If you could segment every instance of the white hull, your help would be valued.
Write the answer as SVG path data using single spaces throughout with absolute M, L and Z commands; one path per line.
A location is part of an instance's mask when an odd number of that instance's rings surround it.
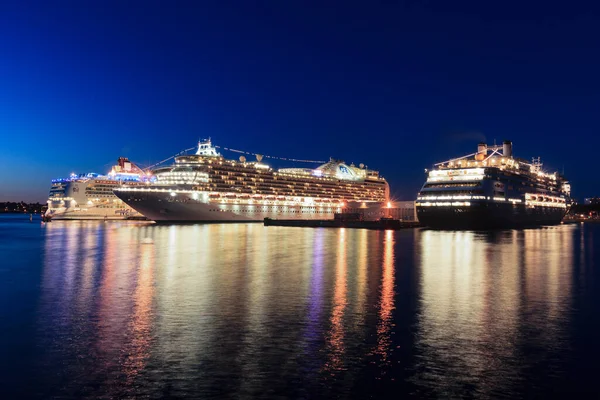
M 61 208 L 49 208 L 44 216 L 49 217 L 53 220 L 124 220 L 132 216 L 140 216 L 138 213 L 128 207 L 112 208 L 97 208 L 93 207 L 85 208 Z
M 179 192 L 174 197 L 168 192 L 122 191 L 115 191 L 115 194 L 131 207 L 149 219 L 158 222 L 262 222 L 264 218 L 281 219 L 316 220 L 334 219 L 334 213 L 342 213 L 342 206 L 338 204 L 319 205 L 315 204 L 307 205 L 288 205 L 262 201 L 247 201 L 236 204 L 220 200 L 208 200 L 206 193 Z M 381 211 L 379 205 L 377 211 L 372 211 L 371 219 L 379 219 Z

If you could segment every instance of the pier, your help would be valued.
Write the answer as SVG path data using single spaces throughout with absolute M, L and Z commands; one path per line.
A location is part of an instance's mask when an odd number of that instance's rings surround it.
M 264 226 L 306 227 L 317 228 L 317 227 L 336 228 L 368 229 L 377 230 L 397 230 L 405 228 L 412 228 L 420 226 L 418 222 L 409 221 L 403 221 L 395 219 L 389 219 L 383 218 L 379 220 L 370 221 L 356 220 L 333 219 L 327 220 L 302 220 L 278 219 L 264 218 Z

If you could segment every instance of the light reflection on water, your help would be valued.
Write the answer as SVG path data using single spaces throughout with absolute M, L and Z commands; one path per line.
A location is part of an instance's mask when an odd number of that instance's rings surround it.
M 393 324 L 394 296 L 394 257 L 393 252 L 394 250 L 393 231 L 386 231 L 384 242 L 381 291 L 379 306 L 379 322 L 377 328 L 377 339 L 378 337 L 377 352 L 381 358 L 382 364 L 390 364 L 388 355 L 392 350 L 392 342 L 391 337 Z
M 485 233 L 418 230 L 386 231 L 284 228 L 242 224 L 163 226 L 133 223 L 55 222 L 43 226 L 43 265 L 34 334 L 37 350 L 27 371 L 39 382 L 34 392 L 14 391 L 40 397 L 133 397 L 196 396 L 275 397 L 356 396 L 375 395 L 384 391 L 430 397 L 496 396 L 517 397 L 536 393 L 532 387 L 551 393 L 552 381 L 565 382 L 570 375 L 575 343 L 570 330 L 574 317 L 574 284 L 588 276 L 593 234 L 584 235 L 579 226 Z
M 472 390 L 485 397 L 511 394 L 520 386 L 531 372 L 523 369 L 541 368 L 568 347 L 567 327 L 570 322 L 571 283 L 574 226 L 561 226 L 554 228 L 487 233 L 423 231 L 420 235 L 421 259 L 421 291 L 416 346 L 418 356 L 414 381 L 420 386 L 452 396 L 461 395 Z M 551 370 L 545 379 L 553 379 Z M 538 353 L 534 348 L 545 350 Z
M 347 269 L 346 250 L 346 242 L 345 237 L 346 229 L 343 228 L 339 230 L 339 244 L 337 248 L 337 260 L 335 269 L 334 297 L 333 301 L 330 320 L 331 328 L 327 335 L 328 337 L 328 346 L 326 351 L 329 356 L 329 360 L 325 365 L 325 369 L 329 371 L 337 371 L 343 369 L 343 357 L 345 352 L 344 343 L 344 319 L 347 303 L 347 294 L 346 279 Z

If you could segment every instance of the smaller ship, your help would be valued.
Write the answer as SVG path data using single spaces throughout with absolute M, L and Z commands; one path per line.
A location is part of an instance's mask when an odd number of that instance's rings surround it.
M 146 219 L 140 214 L 134 210 L 113 194 L 113 189 L 123 186 L 131 186 L 143 184 L 145 180 L 149 179 L 146 173 L 126 158 L 120 157 L 107 175 L 100 175 L 95 173 L 79 174 L 72 174 L 67 178 L 52 180 L 48 201 L 48 207 L 43 220 L 112 220 L 135 219 Z
M 570 184 L 561 174 L 544 172 L 539 157 L 531 162 L 513 156 L 512 142 L 506 140 L 501 146 L 489 146 L 484 143 L 480 143 L 475 153 L 436 164 L 434 168 L 428 172 L 427 180 L 419 193 L 415 204 L 419 222 L 425 227 L 447 229 L 474 229 L 507 228 L 560 224 L 570 204 Z

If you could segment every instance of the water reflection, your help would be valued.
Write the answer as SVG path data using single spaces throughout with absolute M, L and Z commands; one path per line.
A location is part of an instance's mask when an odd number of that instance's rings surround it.
M 152 246 L 143 246 L 140 252 L 140 256 L 136 286 L 134 294 L 134 307 L 133 314 L 128 327 L 131 337 L 125 362 L 123 364 L 124 372 L 127 378 L 126 382 L 130 387 L 134 382 L 135 377 L 146 367 L 150 354 L 154 312 L 153 302 L 154 292 L 154 250 Z
M 473 391 L 485 396 L 510 393 L 528 368 L 539 367 L 549 357 L 555 357 L 556 353 L 545 351 L 541 357 L 530 353 L 535 348 L 565 350 L 566 328 L 569 316 L 573 245 L 573 227 L 562 226 L 556 228 L 488 233 L 422 231 L 419 238 L 421 251 L 421 310 L 419 314 L 417 347 L 419 356 L 415 381 L 418 385 L 450 396 L 462 396 Z
M 343 356 L 345 351 L 344 344 L 345 326 L 343 318 L 347 304 L 347 298 L 346 275 L 347 271 L 346 250 L 346 242 L 345 237 L 346 229 L 343 228 L 339 230 L 339 244 L 337 248 L 337 261 L 335 271 L 334 297 L 330 321 L 331 327 L 328 337 L 328 349 L 329 359 L 325 366 L 326 371 L 336 371 L 342 369 L 343 363 Z
M 332 393 L 350 393 L 357 366 L 373 354 L 380 356 L 382 367 L 390 352 L 394 302 L 394 234 L 355 230 L 267 228 L 255 225 L 216 225 L 164 226 L 124 223 L 55 223 L 46 225 L 46 247 L 39 324 L 46 351 L 46 366 L 61 360 L 71 360 L 60 374 L 64 384 L 61 394 L 76 396 L 93 396 L 101 392 L 113 397 L 145 395 L 176 396 L 188 394 L 262 396 L 265 392 L 309 396 L 322 393 L 318 382 L 330 382 Z M 351 382 L 335 387 L 334 380 Z
M 45 225 L 44 262 L 35 337 L 42 354 L 36 365 L 42 397 L 263 397 L 341 397 L 377 394 L 369 389 L 375 381 L 380 389 L 431 397 L 491 396 L 525 394 L 523 382 L 544 385 L 530 370 L 541 370 L 543 378 L 565 379 L 559 363 L 572 340 L 568 328 L 573 312 L 573 267 L 577 264 L 579 280 L 591 272 L 590 248 L 594 247 L 588 235 L 581 236 L 579 226 L 563 226 L 547 229 L 487 233 L 414 230 L 381 232 L 362 230 L 309 229 L 239 225 L 164 226 L 134 223 L 53 223 Z
M 385 234 L 383 256 L 383 274 L 381 288 L 381 298 L 379 306 L 379 321 L 377 327 L 377 338 L 378 340 L 376 352 L 381 358 L 382 364 L 389 365 L 389 353 L 392 348 L 391 336 L 393 323 L 394 297 L 394 247 L 393 231 L 386 231 Z

